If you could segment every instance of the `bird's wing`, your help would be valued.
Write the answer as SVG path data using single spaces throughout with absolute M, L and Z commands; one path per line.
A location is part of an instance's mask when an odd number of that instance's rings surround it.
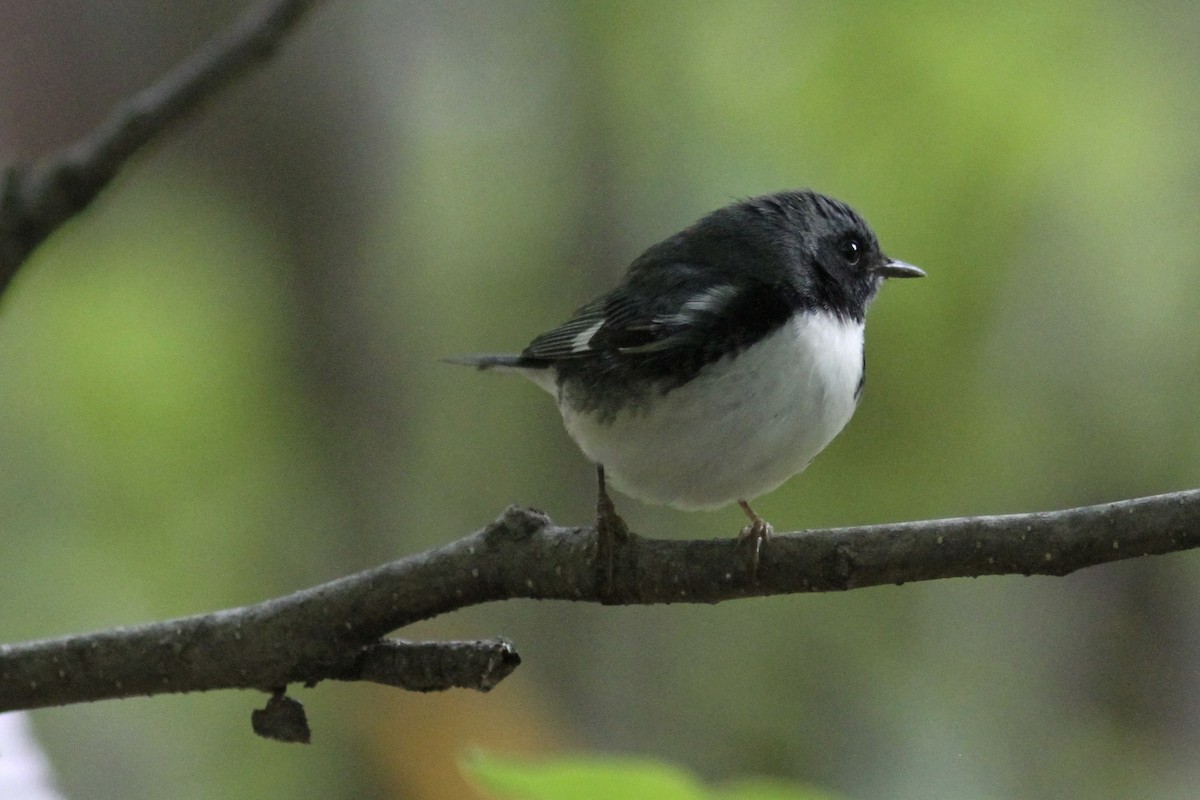
M 654 353 L 694 344 L 710 330 L 723 312 L 738 297 L 738 290 L 731 283 L 718 283 L 699 290 L 680 285 L 655 287 L 650 292 L 643 285 L 633 292 L 626 284 L 579 309 L 570 320 L 534 339 L 521 355 L 526 358 L 552 360 L 581 358 L 601 353 L 633 355 L 643 353 Z

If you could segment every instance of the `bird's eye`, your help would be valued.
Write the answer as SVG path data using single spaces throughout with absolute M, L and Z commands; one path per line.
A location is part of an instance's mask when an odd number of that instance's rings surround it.
M 839 248 L 842 258 L 851 266 L 856 266 L 862 258 L 865 248 L 862 242 L 859 238 L 852 236 L 842 241 Z

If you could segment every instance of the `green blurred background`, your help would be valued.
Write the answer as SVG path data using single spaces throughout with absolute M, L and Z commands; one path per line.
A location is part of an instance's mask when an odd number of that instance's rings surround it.
M 439 356 L 516 348 L 610 284 L 641 249 L 733 198 L 807 185 L 850 202 L 872 223 L 888 253 L 926 268 L 926 281 L 885 286 L 868 325 L 870 380 L 856 419 L 808 472 L 755 505 L 781 529 L 1068 507 L 1200 485 L 1200 201 L 1200 10 L 1186 2 L 851 3 L 821 2 L 351 2 L 320 6 L 275 59 L 135 160 L 97 204 L 38 250 L 0 304 L 0 642 L 55 635 L 249 603 L 439 544 L 482 526 L 512 501 L 537 505 L 565 524 L 589 519 L 594 481 L 545 395 L 528 383 L 445 366 Z M 249 713 L 263 698 L 241 692 L 138 700 L 38 712 L 33 718 L 67 794 L 80 798 L 470 798 L 454 762 L 476 745 L 508 753 L 609 752 L 668 759 L 713 780 L 756 774 L 801 780 L 853 798 L 1195 798 L 1200 780 L 1200 555 L 1183 554 L 1092 569 L 1065 579 L 985 578 L 695 607 L 627 608 L 520 601 L 467 610 L 403 632 L 418 637 L 509 635 L 526 663 L 493 693 L 419 696 L 345 683 L 298 691 L 316 731 L 311 748 L 266 743 L 250 733 Z M 0 0 L 0 163 L 44 156 L 84 134 L 112 108 L 238 16 L 244 2 Z M 732 536 L 739 511 L 688 514 L 617 500 L 631 526 L 652 536 Z

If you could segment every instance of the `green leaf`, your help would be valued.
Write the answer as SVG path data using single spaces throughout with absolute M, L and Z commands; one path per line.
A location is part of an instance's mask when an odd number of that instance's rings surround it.
M 713 789 L 706 788 L 695 777 L 676 767 L 648 759 L 585 756 L 538 760 L 504 757 L 478 753 L 463 761 L 463 771 L 492 796 L 506 800 L 613 800 L 617 798 L 635 798 L 639 800 L 837 800 L 836 796 L 807 787 L 774 779 L 758 778 L 735 781 Z
M 724 784 L 710 794 L 711 800 L 840 800 L 839 796 L 807 786 L 781 780 L 764 778 L 753 778 Z
M 497 797 L 506 800 L 613 800 L 617 798 L 637 798 L 641 800 L 708 800 L 709 794 L 694 778 L 677 768 L 650 760 L 627 758 L 568 757 L 551 760 L 526 760 L 477 754 L 464 761 L 463 770 L 480 786 Z

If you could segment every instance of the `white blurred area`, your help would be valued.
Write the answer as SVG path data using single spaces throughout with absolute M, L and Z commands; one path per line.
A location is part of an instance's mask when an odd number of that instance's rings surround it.
M 55 789 L 49 764 L 36 741 L 27 715 L 22 713 L 0 713 L 0 797 L 4 800 L 63 800 L 63 796 Z

